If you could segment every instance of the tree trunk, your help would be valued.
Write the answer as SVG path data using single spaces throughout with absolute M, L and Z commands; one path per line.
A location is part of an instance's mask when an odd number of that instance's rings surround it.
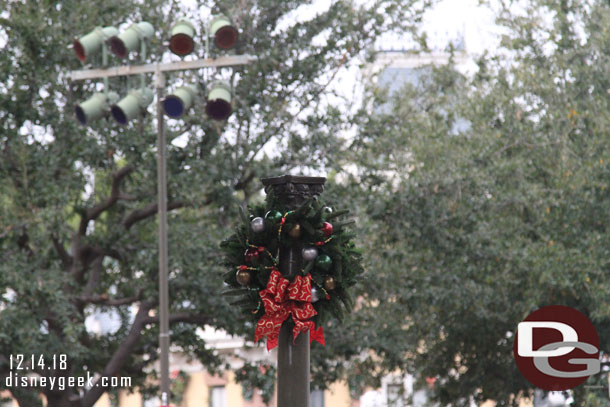
M 17 402 L 20 407 L 43 407 L 42 400 L 38 391 L 32 389 L 24 388 L 12 388 L 11 393 L 13 397 Z
M 71 390 L 69 391 L 67 387 L 65 391 L 47 392 L 45 394 L 47 401 L 47 407 L 81 407 L 81 401 L 80 397 Z

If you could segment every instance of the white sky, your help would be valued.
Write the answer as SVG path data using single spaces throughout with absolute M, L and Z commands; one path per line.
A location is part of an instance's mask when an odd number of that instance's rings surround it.
M 467 53 L 476 55 L 480 54 L 487 49 L 492 49 L 497 45 L 498 37 L 497 39 L 498 28 L 494 22 L 494 14 L 490 8 L 478 4 L 479 0 L 445 0 L 440 2 L 432 9 L 425 14 L 422 29 L 434 38 L 434 33 L 442 34 L 463 33 L 465 38 Z

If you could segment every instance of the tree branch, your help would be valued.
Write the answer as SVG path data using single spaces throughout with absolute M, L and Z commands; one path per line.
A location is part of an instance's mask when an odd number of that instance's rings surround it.
M 79 229 L 79 235 L 85 235 L 89 221 L 97 219 L 102 213 L 116 203 L 121 197 L 119 190 L 119 187 L 121 180 L 134 171 L 134 167 L 131 165 L 126 165 L 116 172 L 113 177 L 110 196 L 105 199 L 101 202 L 85 211 L 85 213 L 81 218 Z
M 27 229 L 24 229 L 22 233 L 18 238 L 17 240 L 17 244 L 21 249 L 26 251 L 31 257 L 35 254 L 33 250 L 29 244 L 29 234 L 27 233 Z
M 104 248 L 99 246 L 93 245 L 86 245 L 81 248 L 81 254 L 85 255 L 85 260 L 87 259 L 87 255 L 91 257 L 103 256 L 107 256 L 120 261 L 123 260 L 123 256 L 119 250 L 111 248 Z
M 210 320 L 209 316 L 204 315 L 185 312 L 169 314 L 169 323 L 171 324 L 180 322 L 184 322 L 200 324 L 207 324 Z M 157 316 L 152 317 L 148 316 L 144 320 L 144 324 L 154 324 L 159 323 L 159 317 Z
M 130 228 L 136 223 L 140 221 L 148 218 L 155 215 L 158 211 L 158 204 L 154 203 L 140 209 L 137 209 L 125 216 L 121 223 L 126 229 Z M 174 201 L 167 204 L 167 209 L 171 210 L 187 206 L 184 201 Z
M 51 238 L 53 245 L 61 260 L 63 266 L 67 271 L 72 263 L 72 257 L 67 251 L 62 243 L 61 243 L 56 235 L 52 234 Z
M 149 311 L 154 304 L 150 302 L 141 302 L 140 306 L 128 334 L 118 347 L 104 368 L 100 378 L 95 383 L 85 394 L 81 400 L 81 406 L 86 407 L 91 407 L 107 389 L 100 384 L 103 377 L 111 377 L 117 374 L 118 372 L 128 360 L 128 356 L 130 355 L 137 343 Z
M 83 304 L 99 304 L 111 306 L 118 306 L 131 304 L 135 302 L 140 300 L 143 292 L 142 288 L 134 296 L 116 299 L 110 299 L 107 294 L 103 294 L 94 296 L 81 296 L 77 300 Z
M 85 293 L 84 297 L 89 297 L 93 292 L 97 286 L 99 281 L 99 278 L 102 273 L 103 265 L 103 256 L 97 256 L 91 264 L 91 271 L 85 287 L 84 292 Z M 76 278 L 81 279 L 84 277 L 81 275 Z
M 253 170 L 249 170 L 247 175 L 245 175 L 235 184 L 234 189 L 237 190 L 245 190 L 256 174 Z
M 136 169 L 131 165 L 126 165 L 113 174 L 112 180 L 111 193 L 109 197 L 91 208 L 87 209 L 82 213 L 78 231 L 73 235 L 71 248 L 73 257 L 71 272 L 79 282 L 83 277 L 87 267 L 82 257 L 83 252 L 81 249 L 81 238 L 86 235 L 87 228 L 90 221 L 96 219 L 106 210 L 116 203 L 120 199 L 125 196 L 119 192 L 120 181 Z M 81 270 L 78 269 L 80 265 Z
M 299 111 L 295 114 L 290 115 L 291 119 L 282 121 L 278 128 L 272 132 L 269 132 L 266 136 L 260 135 L 262 141 L 254 151 L 253 155 L 245 160 L 249 163 L 248 164 L 252 163 L 257 154 L 262 150 L 269 140 L 275 135 L 283 133 L 286 126 L 288 124 L 292 125 L 304 110 L 309 107 L 312 102 L 319 97 L 332 82 L 348 59 L 348 52 L 345 52 L 335 67 L 335 69 L 328 80 L 312 93 L 311 97 L 301 104 Z M 267 122 L 272 123 L 275 119 L 279 117 L 281 113 L 287 111 L 285 108 L 276 110 L 274 117 Z M 295 93 L 294 91 L 290 91 L 289 94 Z M 286 106 L 285 102 L 282 106 Z

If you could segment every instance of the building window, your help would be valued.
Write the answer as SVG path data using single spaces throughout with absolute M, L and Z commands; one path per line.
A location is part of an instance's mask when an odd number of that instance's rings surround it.
M 210 407 L 227 407 L 226 398 L 226 390 L 224 386 L 219 386 L 215 387 L 212 387 L 210 393 Z
M 324 391 L 319 389 L 317 389 L 310 392 L 310 407 L 324 407 Z

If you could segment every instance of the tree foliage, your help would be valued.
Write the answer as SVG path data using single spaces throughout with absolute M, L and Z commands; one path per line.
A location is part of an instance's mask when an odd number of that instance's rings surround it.
M 519 373 L 512 357 L 513 337 L 517 324 L 536 308 L 557 303 L 577 308 L 591 319 L 598 331 L 603 353 L 609 352 L 610 311 L 607 278 L 610 268 L 610 230 L 607 216 L 610 212 L 610 130 L 609 88 L 610 7 L 603 1 L 568 1 L 552 2 L 531 0 L 521 9 L 502 4 L 498 21 L 505 29 L 500 48 L 478 59 L 476 74 L 469 78 L 458 73 L 450 66 L 422 69 L 422 81 L 415 86 L 409 85 L 394 95 L 378 91 L 371 93 L 372 106 L 390 102 L 391 110 L 365 116 L 352 146 L 350 158 L 360 165 L 347 184 L 362 207 L 362 234 L 366 236 L 370 284 L 366 284 L 368 306 L 355 318 L 369 318 L 390 346 L 388 327 L 393 326 L 393 338 L 409 345 L 377 349 L 381 358 L 407 356 L 405 363 L 421 374 L 438 378 L 436 395 L 442 403 L 467 404 L 471 395 L 478 401 L 493 399 L 503 406 L 518 402 L 518 397 L 531 395 L 532 386 Z M 600 390 L 574 389 L 575 405 L 587 405 L 606 396 Z

